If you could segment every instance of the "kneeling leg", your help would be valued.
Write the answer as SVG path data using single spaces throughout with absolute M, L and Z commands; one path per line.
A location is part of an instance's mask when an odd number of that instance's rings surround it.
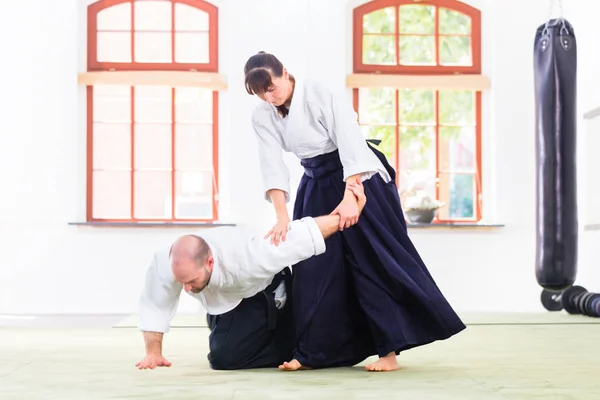
M 244 300 L 233 310 L 220 316 L 209 316 L 209 326 L 211 330 L 209 341 L 210 352 L 207 357 L 212 368 L 218 370 L 232 370 L 271 367 L 277 367 L 291 355 L 291 345 L 287 345 L 288 352 L 286 349 L 286 344 L 281 338 L 281 333 L 286 331 L 286 319 L 278 318 L 276 329 L 268 329 L 267 311 L 267 303 L 261 292 L 256 296 Z M 288 328 L 286 333 L 290 333 L 292 329 Z

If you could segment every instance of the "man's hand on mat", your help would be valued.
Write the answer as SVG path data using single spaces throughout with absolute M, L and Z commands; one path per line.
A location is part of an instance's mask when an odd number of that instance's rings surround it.
M 290 221 L 288 216 L 278 217 L 277 223 L 274 226 L 265 236 L 264 239 L 271 237 L 271 244 L 275 244 L 276 246 L 281 242 L 285 242 L 289 226 Z
M 158 355 L 154 354 L 149 354 L 136 364 L 136 367 L 141 370 L 144 369 L 153 369 L 157 367 L 169 367 L 173 364 L 159 354 Z

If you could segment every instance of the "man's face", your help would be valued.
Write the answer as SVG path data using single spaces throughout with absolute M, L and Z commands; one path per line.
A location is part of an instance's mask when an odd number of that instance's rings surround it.
M 208 262 L 201 267 L 199 267 L 191 261 L 185 264 L 179 265 L 174 270 L 176 280 L 183 285 L 184 290 L 189 293 L 200 293 L 209 283 L 212 271 L 212 257 L 209 257 Z

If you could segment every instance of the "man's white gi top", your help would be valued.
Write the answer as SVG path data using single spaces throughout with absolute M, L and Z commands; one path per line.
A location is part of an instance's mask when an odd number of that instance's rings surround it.
M 272 282 L 274 276 L 285 268 L 308 258 L 325 252 L 325 241 L 314 219 L 307 217 L 290 223 L 286 241 L 276 246 L 270 243 L 270 239 L 263 239 L 264 234 L 248 228 L 238 227 L 222 227 L 206 229 L 193 233 L 205 240 L 211 249 L 215 261 L 209 284 L 201 293 L 187 293 L 197 299 L 209 314 L 216 315 L 225 313 L 233 309 L 245 298 L 249 298 L 262 291 Z M 169 258 L 170 246 L 156 252 L 147 271 L 139 304 L 139 312 L 140 316 L 139 329 L 143 331 L 169 332 L 170 322 L 176 313 L 180 295 L 183 290 L 183 285 L 175 281 L 171 268 Z M 283 283 L 275 291 L 275 299 L 280 308 L 284 305 L 286 293 Z

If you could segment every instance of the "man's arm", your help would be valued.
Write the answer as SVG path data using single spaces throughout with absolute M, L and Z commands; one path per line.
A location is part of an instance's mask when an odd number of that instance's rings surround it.
M 173 364 L 163 357 L 162 352 L 162 344 L 163 332 L 143 332 L 146 351 L 146 356 L 135 365 L 139 369 L 153 369 L 157 367 L 169 367 Z
M 162 355 L 162 348 L 163 332 L 149 332 L 145 331 L 143 334 L 145 345 L 146 354 Z
M 327 215 L 314 218 L 308 217 L 292 221 L 289 225 L 287 240 L 277 245 L 271 244 L 268 239 L 254 238 L 247 246 L 246 259 L 244 263 L 253 267 L 248 269 L 248 278 L 257 279 L 266 279 L 276 274 L 287 267 L 314 256 L 324 253 L 326 249 L 325 240 L 338 231 L 340 216 L 336 215 Z M 360 212 L 365 207 L 366 199 L 361 181 L 350 185 L 349 189 L 356 195 Z
M 164 249 L 155 253 L 151 263 L 146 272 L 145 278 L 139 302 L 139 311 L 140 319 L 138 329 L 143 332 L 154 332 L 165 333 L 169 331 L 170 327 L 170 323 L 176 312 L 181 292 L 183 287 L 173 278 L 170 268 L 169 253 L 168 249 Z
M 162 356 L 162 342 L 164 333 L 169 331 L 171 321 L 177 309 L 182 286 L 175 281 L 170 273 L 168 250 L 164 250 L 156 253 L 147 271 L 139 303 L 139 312 L 140 316 L 139 329 L 143 333 L 146 355 L 136 366 L 141 369 L 152 369 L 158 366 L 168 366 L 172 364 Z
M 328 238 L 334 234 L 339 231 L 340 214 L 336 214 L 332 215 L 321 216 L 314 218 L 315 221 L 324 239 Z

